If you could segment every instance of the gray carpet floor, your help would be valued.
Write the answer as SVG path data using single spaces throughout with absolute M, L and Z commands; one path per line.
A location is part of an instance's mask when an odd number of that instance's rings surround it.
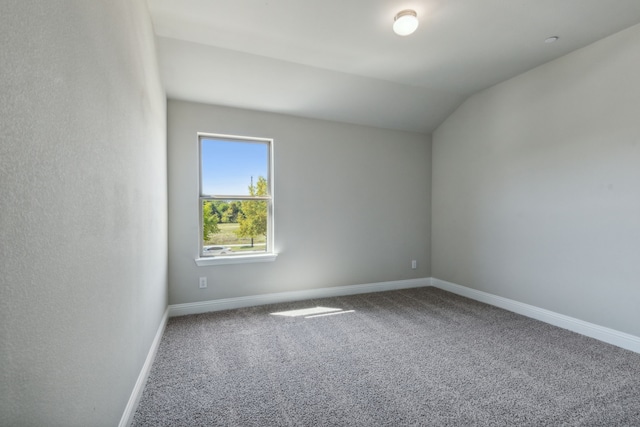
M 430 287 L 287 303 L 173 318 L 169 321 L 133 422 L 135 426 L 565 426 L 640 426 L 640 355 L 531 319 Z M 314 317 L 273 315 L 272 313 L 318 306 L 343 310 L 332 315 Z

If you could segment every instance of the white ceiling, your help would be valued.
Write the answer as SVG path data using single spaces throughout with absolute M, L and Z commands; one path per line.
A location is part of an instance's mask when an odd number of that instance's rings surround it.
M 471 94 L 514 76 L 640 22 L 640 0 L 279 0 L 147 0 L 158 40 L 160 67 L 168 98 L 261 110 L 386 128 L 430 133 Z M 408 7 L 417 11 L 421 25 L 413 35 L 402 37 L 394 34 L 391 27 L 396 13 Z M 559 41 L 551 44 L 543 43 L 548 36 L 560 36 Z

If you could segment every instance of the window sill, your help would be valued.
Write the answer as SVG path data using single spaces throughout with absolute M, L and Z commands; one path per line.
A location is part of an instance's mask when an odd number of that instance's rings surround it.
M 203 257 L 195 259 L 196 266 L 208 266 L 230 264 L 239 264 L 263 262 L 271 262 L 275 261 L 278 255 L 277 253 L 271 253 L 267 254 L 240 255 L 230 256 Z

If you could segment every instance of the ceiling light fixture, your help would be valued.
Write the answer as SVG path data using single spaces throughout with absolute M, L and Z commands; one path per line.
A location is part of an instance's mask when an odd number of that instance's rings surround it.
M 545 39 L 545 43 L 553 43 L 557 41 L 558 41 L 559 37 L 557 36 L 552 36 Z
M 413 10 L 406 9 L 400 12 L 395 16 L 394 20 L 393 29 L 395 33 L 401 36 L 411 35 L 417 28 L 419 24 L 417 17 L 417 13 Z

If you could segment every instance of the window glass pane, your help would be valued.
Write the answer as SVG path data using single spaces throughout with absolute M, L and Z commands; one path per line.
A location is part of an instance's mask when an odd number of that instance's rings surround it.
M 202 205 L 203 241 L 203 256 L 243 254 L 259 252 L 266 252 L 267 217 L 268 201 L 242 200 L 203 200 Z
M 201 138 L 201 172 L 202 186 L 201 190 L 203 195 L 250 195 L 249 186 L 258 182 L 259 176 L 268 179 L 268 144 L 259 142 L 247 142 L 235 140 L 229 141 L 218 139 Z

